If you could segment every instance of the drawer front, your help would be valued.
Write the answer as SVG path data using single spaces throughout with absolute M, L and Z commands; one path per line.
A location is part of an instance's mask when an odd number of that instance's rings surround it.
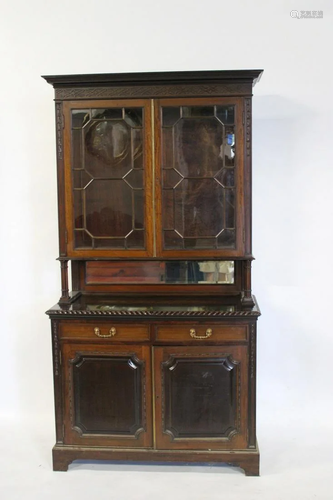
M 246 341 L 247 337 L 248 325 L 236 325 L 226 324 L 222 325 L 210 324 L 175 324 L 171 325 L 156 326 L 156 340 L 161 341 L 194 341 L 198 342 L 237 341 Z
M 60 325 L 60 338 L 65 339 L 82 339 L 110 341 L 118 342 L 119 341 L 146 341 L 150 340 L 149 325 L 132 325 L 115 323 L 111 321 L 105 322 L 93 321 L 88 323 L 70 321 L 72 322 L 62 322 Z

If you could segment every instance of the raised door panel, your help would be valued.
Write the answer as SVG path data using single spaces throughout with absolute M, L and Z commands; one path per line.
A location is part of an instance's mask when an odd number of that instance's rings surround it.
M 156 441 L 158 449 L 203 449 L 207 450 L 236 449 L 243 449 L 247 447 L 247 363 L 246 346 L 226 347 L 158 347 L 154 349 L 155 367 L 155 385 Z
M 108 257 L 149 256 L 153 254 L 153 230 L 151 222 L 152 203 L 151 194 L 151 105 L 149 100 L 98 101 L 64 102 L 65 130 L 65 141 L 66 217 L 68 248 L 68 255 L 84 257 L 91 256 Z
M 241 98 L 194 98 L 189 99 L 164 99 L 155 102 L 156 149 L 155 160 L 156 165 L 157 213 L 157 254 L 165 256 L 203 257 L 224 256 L 241 256 L 244 250 L 243 232 L 244 224 L 243 161 L 244 137 L 242 124 L 243 118 L 243 102 Z
M 150 447 L 152 443 L 151 398 L 151 371 L 149 346 L 112 346 L 107 345 L 91 346 L 76 344 L 64 344 L 65 379 L 65 444 L 85 445 L 89 446 L 102 445 L 129 447 Z

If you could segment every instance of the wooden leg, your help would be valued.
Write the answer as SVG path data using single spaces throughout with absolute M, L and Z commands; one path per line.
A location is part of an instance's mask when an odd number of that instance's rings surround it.
M 259 476 L 260 474 L 259 456 L 258 459 L 253 459 L 250 461 L 242 462 L 241 461 L 239 465 L 244 471 L 246 476 Z
M 68 467 L 72 460 L 67 457 L 66 457 L 65 453 L 59 450 L 57 450 L 53 449 L 53 471 L 61 471 L 65 472 L 68 471 Z
M 76 460 L 106 460 L 129 461 L 138 462 L 142 461 L 163 462 L 176 462 L 193 463 L 197 462 L 210 463 L 224 463 L 239 467 L 244 470 L 246 476 L 259 476 L 259 454 L 258 449 L 252 452 L 246 451 L 211 453 L 197 451 L 192 453 L 188 451 L 176 452 L 161 450 L 124 450 L 93 447 L 94 448 L 56 445 L 53 449 L 53 471 L 67 471 L 69 464 Z

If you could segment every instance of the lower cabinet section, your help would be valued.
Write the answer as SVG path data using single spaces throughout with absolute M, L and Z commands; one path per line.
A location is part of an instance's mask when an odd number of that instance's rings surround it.
M 237 449 L 246 448 L 247 410 L 246 384 L 247 380 L 247 365 L 246 346 L 228 347 L 214 346 L 212 347 L 158 347 L 154 349 L 155 396 L 156 412 L 156 447 L 162 449 Z
M 64 344 L 65 404 L 65 444 L 95 445 L 127 447 L 152 447 L 151 389 L 151 363 L 150 348 L 146 346 L 98 345 Z
M 108 459 L 187 461 L 223 461 L 246 464 L 250 473 L 257 474 L 259 459 L 255 438 L 255 322 L 236 326 L 241 333 L 232 342 L 230 338 L 236 327 L 232 325 L 229 336 L 227 323 L 220 329 L 227 340 L 213 343 L 211 338 L 202 341 L 200 336 L 196 346 L 192 339 L 188 344 L 170 345 L 169 332 L 163 346 L 160 338 L 154 343 L 154 339 L 134 341 L 134 335 L 122 325 L 121 330 L 125 342 L 117 341 L 115 337 L 87 339 L 83 335 L 97 328 L 96 321 L 80 328 L 75 324 L 60 325 L 61 338 L 54 345 L 54 361 L 57 431 L 55 467 L 57 471 L 66 465 L 60 465 L 59 459 L 71 461 L 68 457 L 97 458 L 106 454 Z M 53 332 L 58 331 L 53 324 Z M 60 360 L 57 352 L 59 346 Z

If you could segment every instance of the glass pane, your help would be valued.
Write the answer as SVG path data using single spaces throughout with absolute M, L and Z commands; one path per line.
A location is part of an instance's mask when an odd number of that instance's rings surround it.
M 235 186 L 234 169 L 232 168 L 226 168 L 221 170 L 217 175 L 216 173 L 215 179 L 224 187 L 231 187 Z
M 90 119 L 90 111 L 88 110 L 73 110 L 72 113 L 72 128 L 74 129 L 76 128 L 81 129 Z
M 94 242 L 93 246 L 95 247 L 93 248 L 114 249 L 123 249 L 125 246 L 125 239 L 123 238 L 119 239 L 113 238 L 94 238 L 93 242 Z
M 144 138 L 142 126 L 143 120 L 143 110 L 139 108 L 97 108 L 90 110 L 72 110 L 72 122 L 75 127 L 72 131 L 72 165 L 74 194 L 74 227 L 85 229 L 83 235 L 75 235 L 75 245 L 85 248 L 140 248 L 145 249 L 145 236 L 133 230 L 144 229 L 144 189 L 143 154 Z M 125 241 L 131 233 L 129 240 Z
M 163 228 L 167 230 L 172 230 L 174 226 L 174 191 L 169 189 L 165 190 L 167 189 L 163 190 L 163 209 L 162 218 Z M 169 240 L 169 238 L 167 235 L 167 239 Z M 177 247 L 179 247 L 178 244 Z
M 189 117 L 194 116 L 192 117 L 209 116 L 214 116 L 214 107 L 212 106 L 197 106 L 195 107 L 182 107 L 182 116 L 185 117 Z
M 142 127 L 142 109 L 140 108 L 136 108 L 130 109 L 126 108 L 124 112 L 124 118 L 127 123 L 132 127 Z
M 176 170 L 172 169 L 165 169 L 163 172 L 163 187 L 166 188 L 174 188 L 183 178 Z
M 224 188 L 212 178 L 211 179 L 185 179 L 174 189 L 175 197 L 175 212 L 174 219 L 175 229 L 184 237 L 194 237 L 198 238 L 207 237 L 216 237 L 223 228 Z
M 174 142 L 173 128 L 163 128 L 162 133 L 162 168 L 169 169 L 174 167 L 174 156 L 173 152 L 174 146 Z
M 122 108 L 110 108 L 104 109 L 101 108 L 97 109 L 92 109 L 92 118 L 97 119 L 110 120 L 119 119 L 117 120 L 122 119 Z
M 72 168 L 75 169 L 81 169 L 83 168 L 82 159 L 82 131 L 80 130 L 72 130 Z
M 142 190 L 136 190 L 132 192 L 133 196 L 133 224 L 134 224 L 133 228 L 136 229 L 143 229 L 144 227 L 144 191 Z
M 205 118 L 199 117 L 180 120 L 174 127 L 174 154 L 175 168 L 185 177 L 209 177 L 215 175 L 223 166 L 222 148 L 223 140 L 223 125 L 214 118 Z
M 235 208 L 234 195 L 234 191 L 229 189 L 225 191 L 225 227 L 228 228 L 234 228 L 235 226 Z
M 165 230 L 164 233 L 164 247 L 168 249 L 176 249 L 183 248 L 183 238 L 178 234 L 175 231 L 171 230 L 172 231 Z
M 234 123 L 234 106 L 216 106 L 216 117 L 225 125 Z
M 235 231 L 233 230 L 228 229 L 224 229 L 217 239 L 219 248 L 234 248 L 235 246 Z
M 82 189 L 86 187 L 92 181 L 92 177 L 84 170 L 73 170 L 73 185 L 74 189 Z
M 235 149 L 234 106 L 183 106 L 182 108 L 170 107 L 162 107 L 162 219 L 164 249 L 203 249 L 230 248 L 235 245 L 235 153 Z M 219 236 L 227 229 L 232 231 Z
M 234 166 L 235 152 L 235 138 L 234 127 L 225 127 L 224 148 L 224 162 L 226 167 Z
M 75 246 L 78 248 L 82 248 L 91 247 L 92 245 L 92 239 L 84 230 L 82 231 L 76 231 L 76 229 L 74 233 L 75 241 Z
M 133 168 L 138 169 L 142 169 L 144 168 L 143 161 L 143 145 L 144 141 L 143 136 L 143 131 L 144 130 L 136 128 L 138 129 L 132 129 L 132 152 L 133 164 Z
M 163 127 L 169 127 L 175 124 L 176 122 L 180 117 L 180 108 L 178 107 L 166 107 L 162 109 L 162 119 Z
M 209 248 L 216 248 L 217 246 L 217 242 L 216 238 L 185 238 L 184 241 L 184 248 L 191 249 L 198 249 L 202 248 L 203 249 L 208 247 Z
M 88 283 L 125 283 L 134 284 L 144 282 L 148 283 L 185 284 L 234 284 L 234 261 L 170 261 L 166 262 L 152 261 L 144 261 L 114 262 L 110 261 L 105 263 L 97 262 L 86 262 L 86 277 Z M 132 239 L 134 249 L 135 247 L 134 243 L 136 237 L 142 238 L 144 232 L 140 231 L 134 231 L 126 240 Z M 138 233 L 133 238 L 134 233 Z
M 74 190 L 73 195 L 74 200 L 74 204 L 76 208 L 77 215 L 75 218 L 74 223 L 75 229 L 84 228 L 84 199 L 83 201 L 84 195 L 84 191 L 82 190 Z
M 84 130 L 84 161 L 85 169 L 94 177 L 103 177 L 116 178 L 123 177 L 131 168 L 131 131 L 129 126 L 123 121 L 110 120 L 100 121 L 96 121 L 92 120 Z
M 132 189 L 122 180 L 95 180 L 85 189 L 86 227 L 91 235 L 105 237 L 110 236 L 119 237 L 125 237 L 132 229 Z
M 134 248 L 140 248 L 144 247 L 144 240 L 145 234 L 144 236 L 144 231 L 140 230 L 134 230 L 127 236 L 126 240 L 127 248 L 131 249 Z
M 139 170 L 135 169 L 137 170 L 131 170 L 124 178 L 129 185 L 134 189 L 142 189 L 143 187 L 143 170 Z

